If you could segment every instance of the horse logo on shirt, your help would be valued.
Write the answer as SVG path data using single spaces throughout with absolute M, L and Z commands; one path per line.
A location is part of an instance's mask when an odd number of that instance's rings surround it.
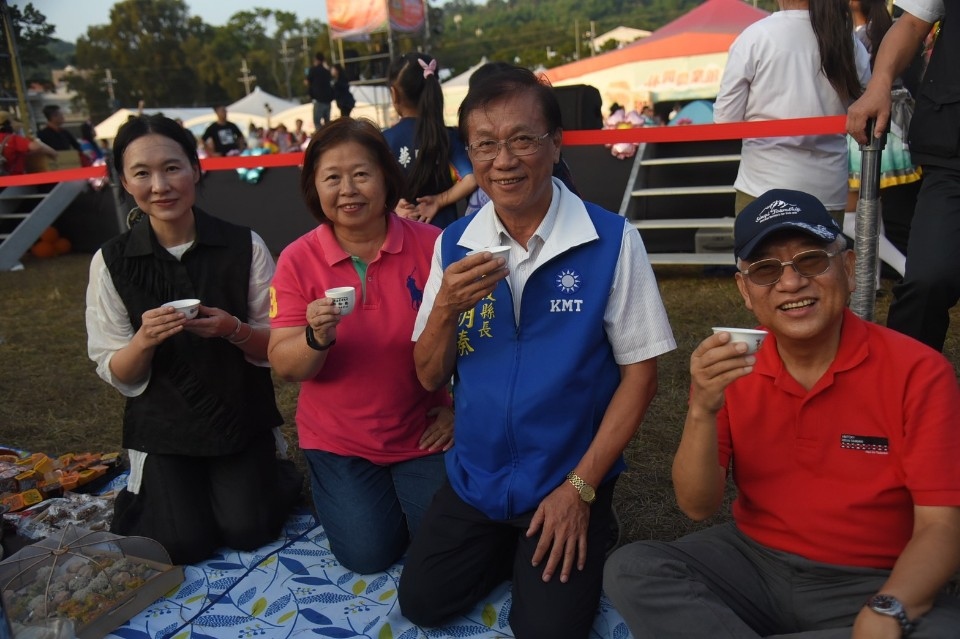
M 416 286 L 416 282 L 412 274 L 407 276 L 406 285 L 411 297 L 411 302 L 412 308 L 419 310 L 423 297 L 423 291 Z

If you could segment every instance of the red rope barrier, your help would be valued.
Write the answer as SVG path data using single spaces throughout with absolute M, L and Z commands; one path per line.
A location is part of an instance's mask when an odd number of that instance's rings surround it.
M 563 145 L 591 145 L 625 143 L 682 142 L 728 140 L 750 138 L 793 136 L 846 134 L 846 115 L 779 120 L 710 124 L 632 128 L 624 129 L 565 131 L 563 137 Z
M 846 115 L 822 117 L 716 124 L 650 127 L 623 129 L 564 131 L 563 145 L 604 145 L 620 143 L 656 143 L 710 141 L 768 137 L 845 134 Z M 300 166 L 304 157 L 302 152 L 206 158 L 200 161 L 202 170 L 227 170 L 244 168 Z M 23 186 L 79 180 L 105 178 L 107 169 L 102 166 L 0 177 L 0 188 L 11 186 Z

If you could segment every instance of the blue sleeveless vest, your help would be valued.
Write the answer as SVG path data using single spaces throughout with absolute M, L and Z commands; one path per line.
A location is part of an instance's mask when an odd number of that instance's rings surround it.
M 575 467 L 591 443 L 621 378 L 602 321 L 619 257 L 625 220 L 595 205 L 584 203 L 600 238 L 572 248 L 540 265 L 527 281 L 523 293 L 519 325 L 515 321 L 510 287 L 505 280 L 487 297 L 459 318 L 454 386 L 456 444 L 446 455 L 447 475 L 458 496 L 493 519 L 510 519 L 535 509 L 543 498 L 563 482 L 567 473 Z M 441 257 L 444 267 L 463 258 L 469 249 L 456 245 L 473 216 L 456 221 L 442 234 Z M 622 472 L 624 465 L 621 458 L 608 476 Z

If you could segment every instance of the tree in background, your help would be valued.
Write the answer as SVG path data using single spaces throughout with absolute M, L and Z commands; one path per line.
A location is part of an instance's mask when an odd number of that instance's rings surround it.
M 81 95 L 94 120 L 105 117 L 120 107 L 134 108 L 141 100 L 150 107 L 206 106 L 232 102 L 245 95 L 245 85 L 239 81 L 242 62 L 246 61 L 248 73 L 257 79 L 252 83 L 273 94 L 297 97 L 302 88 L 303 43 L 306 38 L 309 60 L 327 39 L 326 27 L 317 20 L 299 20 L 295 13 L 259 8 L 236 12 L 223 27 L 208 26 L 198 17 L 192 17 L 184 0 L 122 0 L 111 8 L 109 24 L 90 27 L 76 45 L 76 66 L 86 71 L 70 77 L 70 87 Z M 114 103 L 107 97 L 106 72 L 109 68 L 113 81 Z M 288 55 L 282 54 L 285 41 Z
M 172 105 L 192 103 L 197 89 L 197 75 L 184 58 L 180 43 L 191 36 L 202 37 L 204 28 L 202 21 L 190 18 L 187 6 L 182 0 L 125 0 L 114 5 L 110 12 L 110 25 L 89 27 L 87 35 L 78 39 L 76 55 L 78 68 L 98 71 L 108 69 L 116 80 L 113 89 L 118 105 L 136 105 L 140 99 L 151 105 Z
M 112 7 L 109 24 L 93 26 L 77 41 L 75 66 L 85 71 L 70 78 L 70 87 L 79 93 L 94 120 L 105 118 L 119 106 L 134 108 L 141 99 L 150 107 L 207 106 L 218 102 L 231 103 L 246 94 L 244 84 L 239 81 L 242 61 L 256 80 L 252 83 L 275 95 L 304 99 L 302 76 L 318 50 L 334 61 L 340 53 L 330 51 L 328 26 L 315 19 L 304 19 L 292 13 L 259 7 L 235 13 L 224 26 L 208 26 L 198 17 L 191 17 L 185 0 L 122 0 Z M 469 0 L 451 0 L 431 12 L 430 39 L 395 34 L 394 55 L 428 47 L 444 66 L 459 74 L 482 59 L 515 62 L 529 68 L 554 67 L 567 62 L 590 55 L 588 40 L 592 21 L 595 36 L 621 25 L 653 31 L 695 7 L 704 0 L 487 0 L 483 5 Z M 384 34 L 377 34 L 367 42 L 350 42 L 343 45 L 348 58 L 368 56 L 388 50 Z M 47 38 L 54 28 L 28 3 L 20 19 L 33 30 L 23 38 Z M 348 59 L 345 66 L 352 79 L 381 77 L 372 61 L 352 62 Z M 112 104 L 107 97 L 105 70 L 110 69 L 116 99 Z M 758 0 L 757 5 L 766 10 L 776 10 L 776 0 Z M 30 60 L 49 60 L 49 53 L 37 54 L 30 50 Z
M 46 18 L 30 2 L 21 8 L 14 6 L 8 6 L 12 30 L 16 42 L 25 84 L 40 83 L 47 87 L 51 87 L 51 79 L 48 69 L 49 64 L 56 58 L 47 46 L 55 27 L 46 23 Z M 13 81 L 13 74 L 10 65 L 12 61 L 8 56 L 9 49 L 5 30 L 0 28 L 0 51 L 4 60 L 4 67 L 0 73 L 0 91 L 5 98 L 16 96 L 16 88 Z

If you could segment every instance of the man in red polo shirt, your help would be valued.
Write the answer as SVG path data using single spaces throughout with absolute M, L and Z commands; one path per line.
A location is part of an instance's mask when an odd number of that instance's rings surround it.
M 960 567 L 960 392 L 953 366 L 936 351 L 906 336 L 858 318 L 846 308 L 854 283 L 854 255 L 822 203 L 809 194 L 782 189 L 766 192 L 742 211 L 735 224 L 736 283 L 745 302 L 769 335 L 754 355 L 724 332 L 708 337 L 692 352 L 690 405 L 672 470 L 679 507 L 694 520 L 707 519 L 721 508 L 729 468 L 738 491 L 733 507 L 733 523 L 712 527 L 672 542 L 639 542 L 620 549 L 606 562 L 604 586 L 638 639 L 682 637 L 745 638 L 772 636 L 874 639 L 890 637 L 941 638 L 960 636 L 960 600 L 944 589 Z

